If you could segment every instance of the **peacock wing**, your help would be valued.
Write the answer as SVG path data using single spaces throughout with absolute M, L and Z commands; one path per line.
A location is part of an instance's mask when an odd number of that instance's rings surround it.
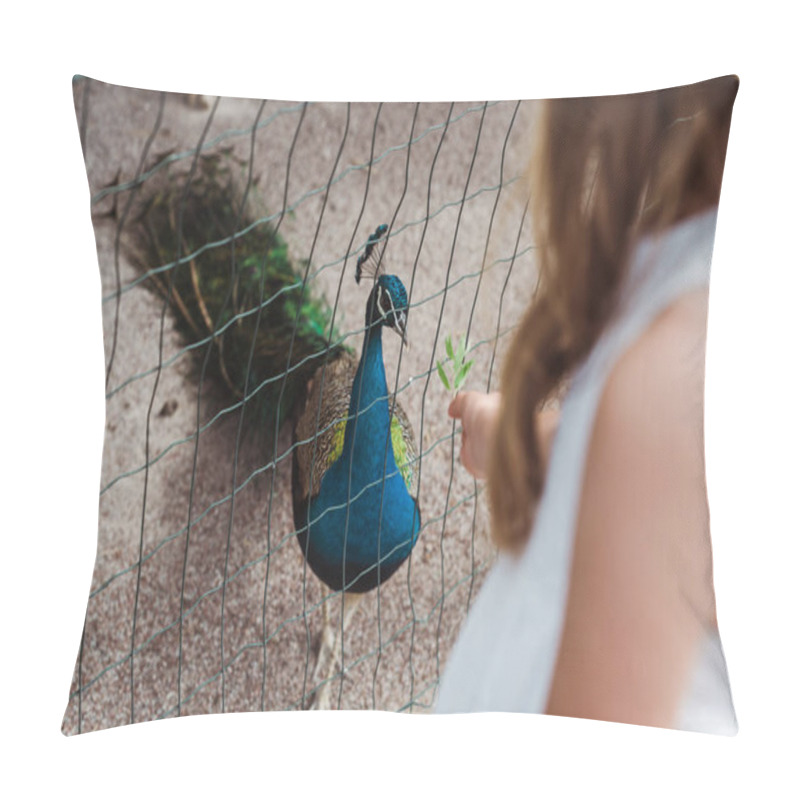
M 409 492 L 415 491 L 417 487 L 418 453 L 412 426 L 408 417 L 398 400 L 394 408 L 391 430 L 392 445 L 395 461 L 403 477 Z
M 349 408 L 351 390 L 358 364 L 357 358 L 350 353 L 344 352 L 337 358 L 318 368 L 309 383 L 305 406 L 295 426 L 294 438 L 295 446 L 294 452 L 293 497 L 296 505 L 318 494 L 322 478 L 328 468 L 342 453 L 344 442 L 344 436 Z

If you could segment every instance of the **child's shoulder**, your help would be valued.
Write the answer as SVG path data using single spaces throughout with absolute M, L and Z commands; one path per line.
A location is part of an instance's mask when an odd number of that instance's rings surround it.
M 648 427 L 655 418 L 668 427 L 672 424 L 683 426 L 689 420 L 702 423 L 708 296 L 707 287 L 685 293 L 660 313 L 619 359 L 612 369 L 603 393 L 598 414 L 620 422 L 628 429 L 638 420 Z

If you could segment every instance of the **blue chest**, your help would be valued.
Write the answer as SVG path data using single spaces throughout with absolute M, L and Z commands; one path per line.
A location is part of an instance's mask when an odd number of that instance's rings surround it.
M 315 572 L 334 588 L 346 588 L 350 591 L 367 591 L 388 578 L 408 557 L 416 542 L 420 526 L 420 516 L 416 501 L 411 497 L 396 463 L 389 434 L 390 420 L 380 334 L 372 335 L 366 344 L 354 383 L 342 454 L 328 469 L 322 479 L 318 495 L 311 501 L 307 559 Z

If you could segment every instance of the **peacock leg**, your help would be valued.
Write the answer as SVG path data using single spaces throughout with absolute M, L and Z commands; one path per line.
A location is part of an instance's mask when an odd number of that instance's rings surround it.
M 334 641 L 331 649 L 326 672 L 323 679 L 321 658 L 318 661 L 314 676 L 314 684 L 319 686 L 310 708 L 317 710 L 326 710 L 332 708 L 331 704 L 334 688 L 338 697 L 338 683 L 332 679 L 341 668 L 341 663 L 343 636 L 346 632 L 359 605 L 363 596 L 362 594 L 350 593 L 345 592 L 344 596 L 341 625 L 337 626 Z M 330 626 L 330 617 L 326 621 L 326 627 Z
M 322 607 L 323 621 L 319 647 L 315 666 L 312 677 L 312 686 L 319 686 L 324 677 L 329 673 L 331 660 L 334 658 L 335 636 L 334 626 L 331 619 L 330 604 L 337 600 L 339 596 L 331 595 L 323 601 Z

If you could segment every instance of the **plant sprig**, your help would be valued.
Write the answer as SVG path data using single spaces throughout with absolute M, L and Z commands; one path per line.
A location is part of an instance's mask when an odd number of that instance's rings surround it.
M 452 337 L 449 335 L 445 337 L 445 347 L 447 358 L 444 363 L 437 360 L 437 369 L 439 377 L 446 389 L 455 393 L 462 387 L 473 364 L 473 359 L 465 362 L 466 350 L 466 340 L 464 336 L 460 336 L 457 346 L 453 347 Z M 448 360 L 452 361 L 453 367 L 452 379 L 449 377 L 445 366 Z

